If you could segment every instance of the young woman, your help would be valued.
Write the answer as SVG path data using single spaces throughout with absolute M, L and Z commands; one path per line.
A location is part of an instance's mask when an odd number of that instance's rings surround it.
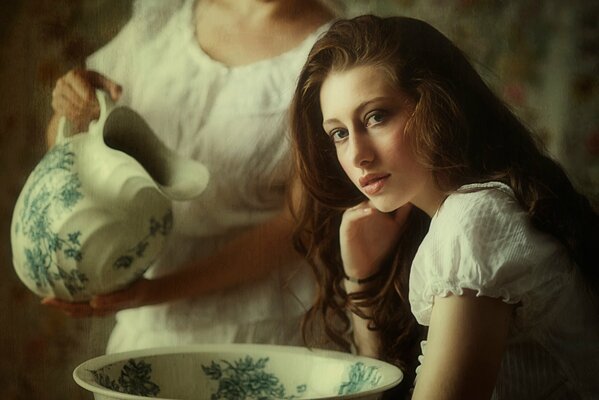
M 291 157 L 286 135 L 288 125 L 286 115 L 298 74 L 314 41 L 330 24 L 333 13 L 319 0 L 139 0 L 134 3 L 133 17 L 111 42 L 89 57 L 86 70 L 73 70 L 59 80 L 53 93 L 54 116 L 48 131 L 48 143 L 53 143 L 57 119 L 64 116 L 82 130 L 98 115 L 98 105 L 93 94 L 96 87 L 107 90 L 113 97 L 141 114 L 165 144 L 181 154 L 199 160 L 211 170 L 211 183 L 201 197 L 193 201 L 174 204 L 174 227 L 169 245 L 142 279 L 123 291 L 96 297 L 91 303 L 68 303 L 46 298 L 43 303 L 76 317 L 118 313 L 107 348 L 108 352 L 172 345 L 243 342 L 286 344 L 301 344 L 300 324 L 306 307 L 311 303 L 314 284 L 309 269 L 294 250 L 291 239 L 294 225 L 285 205 L 285 187 L 289 181 Z
M 331 336 L 342 343 L 350 323 L 357 352 L 396 362 L 410 379 L 414 367 L 420 335 L 417 323 L 427 328 L 412 399 L 590 399 L 599 397 L 599 309 L 597 305 L 599 221 L 588 200 L 574 189 L 560 166 L 543 152 L 529 132 L 485 84 L 459 49 L 438 31 L 422 21 L 398 17 L 383 19 L 364 15 L 352 20 L 339 20 L 314 46 L 301 73 L 292 106 L 292 135 L 297 169 L 304 191 L 295 211 L 299 222 L 295 242 L 312 263 L 320 283 L 320 296 L 308 317 L 323 316 Z

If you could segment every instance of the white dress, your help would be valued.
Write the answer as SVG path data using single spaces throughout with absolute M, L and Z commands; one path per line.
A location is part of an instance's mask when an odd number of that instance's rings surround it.
M 87 67 L 105 74 L 123 86 L 123 94 L 119 102 L 133 108 L 143 116 L 163 142 L 182 155 L 199 160 L 210 169 L 211 178 L 208 188 L 196 201 L 174 203 L 174 227 L 167 250 L 145 275 L 149 278 L 168 275 L 187 261 L 208 256 L 241 232 L 274 216 L 282 210 L 290 168 L 290 160 L 286 114 L 300 70 L 314 41 L 329 25 L 322 26 L 294 49 L 274 58 L 239 67 L 228 67 L 212 59 L 202 51 L 195 39 L 193 16 L 194 1 L 162 1 L 143 0 L 136 3 L 132 18 L 112 41 L 89 58 Z M 281 268 L 260 281 L 198 298 L 122 311 L 117 314 L 117 322 L 109 341 L 107 351 L 112 352 L 159 346 L 204 343 L 248 342 L 282 344 L 301 344 L 300 319 L 313 300 L 313 283 L 309 267 L 304 263 Z
M 430 229 L 415 257 L 410 276 L 410 301 L 412 310 L 418 322 L 423 325 L 429 325 L 434 296 L 459 295 L 466 289 L 474 290 L 481 296 L 499 298 L 510 304 L 517 304 L 509 335 L 507 349 L 503 359 L 492 399 L 526 400 L 543 399 L 599 399 L 599 318 L 583 288 L 580 275 L 563 248 L 553 237 L 534 228 L 525 212 L 518 204 L 511 189 L 502 183 L 491 182 L 484 184 L 466 185 L 447 198 L 431 221 Z M 426 363 L 426 342 L 423 342 L 422 364 Z

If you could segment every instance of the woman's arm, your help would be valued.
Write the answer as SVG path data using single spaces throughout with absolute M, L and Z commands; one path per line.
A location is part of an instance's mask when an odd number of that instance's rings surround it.
M 379 358 L 380 354 L 380 341 L 378 332 L 368 329 L 369 320 L 355 314 L 356 313 L 351 313 L 351 317 L 354 343 L 358 354 L 375 358 Z M 365 284 L 359 284 L 345 280 L 345 288 L 348 294 L 361 291 L 365 289 Z M 362 308 L 359 310 L 366 316 L 370 316 L 370 309 Z
M 383 260 L 390 253 L 402 232 L 404 224 L 412 206 L 407 205 L 397 210 L 393 213 L 382 213 L 370 206 L 369 202 L 364 202 L 345 211 L 340 228 L 340 248 L 345 274 L 355 280 L 368 278 L 378 273 Z M 380 342 L 378 333 L 368 329 L 369 320 L 352 312 L 353 339 L 359 354 L 377 358 L 382 350 L 379 346 Z M 348 294 L 365 290 L 371 283 L 358 283 L 346 279 L 344 283 Z M 370 309 L 360 309 L 364 316 L 370 316 Z
M 449 400 L 490 399 L 492 394 L 506 345 L 510 323 L 514 307 L 498 299 L 482 296 L 478 298 L 472 290 L 465 290 L 464 294 L 460 296 L 435 297 L 430 323 L 424 359 L 416 380 L 416 385 L 412 400 Z
M 186 266 L 170 275 L 153 279 L 140 279 L 127 288 L 113 293 L 97 296 L 89 303 L 71 303 L 49 298 L 43 299 L 43 304 L 55 307 L 74 317 L 103 316 L 124 309 L 175 301 L 205 295 L 263 277 L 271 271 L 294 260 L 300 260 L 300 256 L 293 247 L 291 238 L 294 224 L 289 211 L 284 211 L 272 219 L 243 233 L 231 241 L 219 251 L 209 257 L 191 262 Z
M 300 260 L 300 256 L 293 247 L 292 238 L 294 223 L 290 213 L 286 210 L 272 219 L 241 234 L 226 245 L 218 252 L 202 260 L 190 263 L 189 267 L 162 278 L 164 286 L 161 300 L 165 301 L 207 294 L 261 278 L 277 268 L 296 260 Z
M 197 297 L 227 289 L 265 276 L 272 271 L 286 264 L 301 260 L 301 256 L 295 250 L 292 239 L 295 223 L 287 203 L 281 212 L 269 220 L 242 233 L 223 246 L 220 250 L 205 258 L 191 261 L 186 265 L 169 275 L 152 279 L 139 279 L 123 290 L 96 296 L 89 302 L 68 302 L 53 298 L 43 298 L 42 304 L 55 308 L 72 317 L 106 316 L 121 310 Z M 300 186 L 294 181 L 289 199 L 292 202 L 298 202 Z

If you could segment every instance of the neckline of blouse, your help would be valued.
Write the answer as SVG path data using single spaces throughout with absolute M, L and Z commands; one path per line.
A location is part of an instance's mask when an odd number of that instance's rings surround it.
M 226 72 L 258 69 L 267 66 L 270 68 L 272 64 L 283 63 L 286 59 L 291 58 L 299 52 L 301 52 L 308 46 L 312 46 L 314 39 L 328 29 L 333 23 L 335 19 L 329 21 L 319 27 L 307 36 L 296 46 L 276 56 L 259 60 L 246 64 L 231 66 L 214 59 L 206 53 L 196 39 L 195 35 L 196 29 L 194 21 L 194 10 L 198 0 L 187 0 L 182 10 L 180 25 L 184 30 L 185 39 L 189 44 L 188 48 L 193 58 L 201 62 L 210 64 L 214 66 L 218 69 Z

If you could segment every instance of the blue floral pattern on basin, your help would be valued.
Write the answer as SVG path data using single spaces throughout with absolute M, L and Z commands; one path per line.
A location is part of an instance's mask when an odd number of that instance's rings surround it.
M 337 394 L 341 395 L 350 394 L 359 392 L 366 388 L 375 388 L 383 377 L 376 366 L 371 366 L 367 367 L 363 362 L 357 362 L 350 367 L 349 376 L 349 381 L 342 383 Z
M 92 370 L 90 371 L 98 384 L 108 389 L 122 393 L 151 397 L 156 397 L 160 392 L 160 387 L 152 381 L 151 375 L 152 371 L 152 365 L 142 360 L 137 361 L 130 359 L 121 369 L 119 378 L 115 381 L 107 374 L 106 367 L 98 370 Z
M 219 362 L 212 361 L 209 367 L 202 365 L 203 371 L 209 378 L 218 382 L 218 390 L 210 396 L 212 400 L 260 400 L 283 399 L 294 399 L 307 390 L 307 385 L 303 384 L 296 387 L 296 395 L 288 395 L 284 386 L 274 374 L 265 371 L 266 365 L 269 361 L 268 357 L 260 358 L 255 362 L 251 356 L 246 357 L 233 362 L 233 363 L 223 360 Z

